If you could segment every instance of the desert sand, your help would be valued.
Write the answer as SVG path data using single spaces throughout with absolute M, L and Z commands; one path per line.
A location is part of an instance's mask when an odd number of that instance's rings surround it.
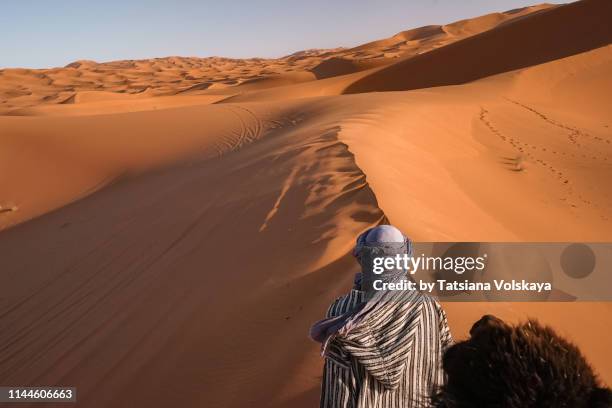
M 358 233 L 381 222 L 392 222 L 416 241 L 612 241 L 612 25 L 612 3 L 605 0 L 586 0 L 562 6 L 542 5 L 411 30 L 357 47 L 303 51 L 278 59 L 170 58 L 99 63 L 81 60 L 59 69 L 0 69 L 0 255 L 4 283 L 0 287 L 0 383 L 19 385 L 70 385 L 78 387 L 79 407 L 175 406 L 238 407 L 309 407 L 317 405 L 322 362 L 316 344 L 307 339 L 308 326 L 323 315 L 329 302 L 349 288 L 358 264 L 348 255 Z M 512 321 L 529 317 L 539 318 L 579 345 L 604 381 L 612 385 L 612 358 L 608 352 L 612 323 L 612 303 L 454 303 L 445 305 L 455 338 L 464 337 L 473 322 L 487 312 Z

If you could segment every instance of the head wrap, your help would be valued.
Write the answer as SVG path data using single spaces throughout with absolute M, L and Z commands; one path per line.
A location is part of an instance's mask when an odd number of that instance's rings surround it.
M 407 271 L 404 269 L 396 269 L 386 270 L 381 274 L 375 274 L 373 271 L 373 263 L 375 258 L 395 257 L 397 255 L 403 256 L 404 255 L 412 256 L 412 241 L 407 237 L 396 227 L 389 225 L 382 225 L 368 229 L 357 238 L 355 246 L 352 253 L 357 259 L 361 265 L 362 271 L 355 276 L 355 284 L 354 288 L 358 290 L 370 290 L 373 280 L 380 280 L 384 282 L 391 282 L 396 281 L 405 277 Z
M 398 295 L 381 293 L 376 294 L 372 287 L 374 280 L 381 280 L 385 282 L 394 282 L 406 278 L 406 269 L 389 269 L 380 274 L 373 273 L 373 260 L 377 257 L 394 257 L 398 255 L 412 255 L 412 243 L 410 239 L 403 235 L 398 228 L 388 225 L 381 225 L 367 230 L 358 237 L 352 253 L 357 259 L 361 265 L 363 271 L 355 275 L 354 289 L 366 292 L 363 302 L 357 305 L 351 310 L 339 316 L 324 319 L 316 323 L 311 327 L 310 336 L 313 340 L 322 343 L 322 349 L 324 354 L 327 347 L 328 340 L 336 333 L 341 330 L 348 330 L 352 327 L 368 313 L 381 307 L 384 303 L 388 303 L 390 299 Z

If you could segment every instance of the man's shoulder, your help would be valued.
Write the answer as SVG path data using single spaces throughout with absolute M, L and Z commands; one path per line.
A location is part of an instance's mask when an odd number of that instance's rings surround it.
M 331 304 L 328 310 L 327 317 L 332 317 L 337 316 L 346 312 L 362 301 L 363 297 L 363 293 L 359 291 L 355 290 L 351 290 L 350 292 L 335 299 Z
M 439 301 L 437 297 L 425 293 L 421 293 L 420 296 L 421 301 L 426 305 L 427 309 L 428 309 L 437 313 L 444 313 L 442 306 Z

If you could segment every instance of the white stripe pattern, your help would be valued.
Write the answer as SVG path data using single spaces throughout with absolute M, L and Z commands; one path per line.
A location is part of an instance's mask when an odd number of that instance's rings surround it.
M 368 314 L 358 326 L 346 334 L 337 334 L 330 341 L 325 358 L 320 405 L 321 408 L 409 408 L 430 406 L 430 396 L 444 380 L 441 364 L 443 351 L 453 343 L 445 314 L 438 302 L 433 298 L 416 292 L 411 302 L 394 302 Z M 337 299 L 328 310 L 327 317 L 339 316 L 363 301 L 364 292 L 353 290 L 348 294 Z

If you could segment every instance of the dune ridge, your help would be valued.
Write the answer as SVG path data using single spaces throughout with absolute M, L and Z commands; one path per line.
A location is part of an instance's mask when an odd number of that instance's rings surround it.
M 357 93 L 377 91 L 405 90 L 459 84 L 492 75 L 539 64 L 569 56 L 607 45 L 612 41 L 612 30 L 607 18 L 612 12 L 612 4 L 605 0 L 584 0 L 536 13 L 524 18 L 509 22 L 460 41 L 432 51 L 394 64 L 357 81 L 346 89 L 345 93 Z

